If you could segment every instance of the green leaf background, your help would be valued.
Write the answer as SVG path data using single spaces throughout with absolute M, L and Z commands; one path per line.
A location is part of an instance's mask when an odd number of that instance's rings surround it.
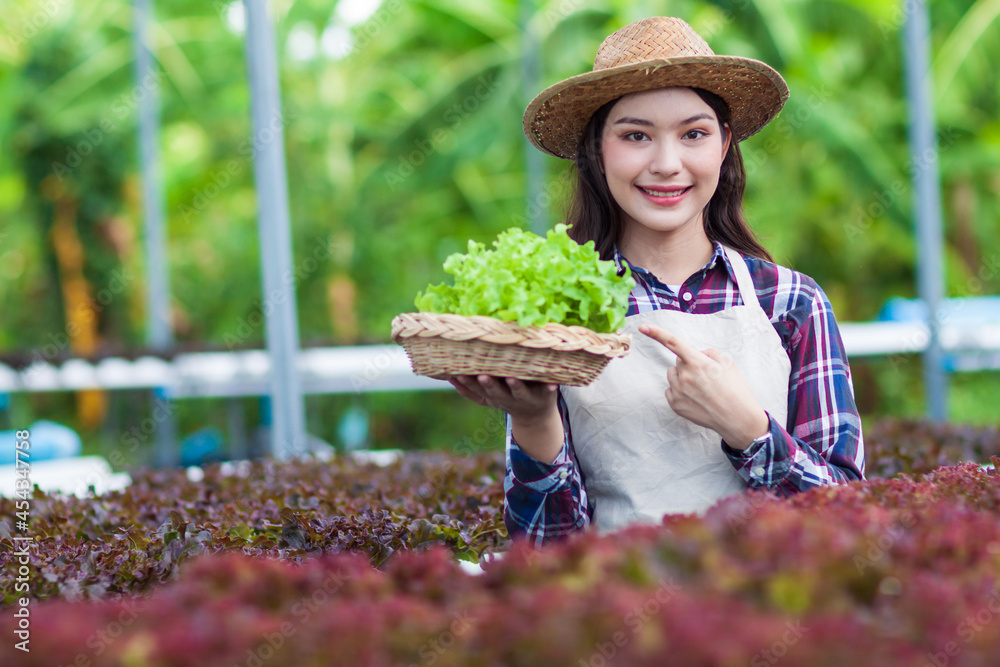
M 385 0 L 358 22 L 358 3 L 311 0 L 272 1 L 278 47 L 301 336 L 304 345 L 385 343 L 393 315 L 409 310 L 416 291 L 446 278 L 442 263 L 470 240 L 486 244 L 511 226 L 526 227 L 532 211 L 542 209 L 549 228 L 560 221 L 567 194 L 568 164 L 547 156 L 539 201 L 529 201 L 521 116 L 528 99 L 520 57 L 524 44 L 520 3 L 509 0 Z M 746 204 L 750 221 L 779 262 L 809 274 L 821 284 L 841 321 L 871 320 L 889 297 L 915 295 L 915 249 L 901 34 L 908 3 L 877 0 L 611 2 L 554 0 L 529 3 L 527 29 L 540 42 L 541 86 L 590 69 L 596 47 L 610 31 L 646 15 L 671 14 L 688 20 L 717 52 L 759 58 L 781 71 L 792 93 L 780 117 L 743 145 L 749 176 Z M 131 4 L 122 0 L 71 3 L 7 0 L 0 49 L 0 354 L 29 354 L 66 329 L 65 315 L 49 233 L 53 212 L 43 184 L 77 150 L 90 150 L 64 180 L 79 202 L 78 229 L 85 251 L 85 276 L 96 291 L 110 284 L 117 269 L 136 276 L 99 314 L 99 332 L 108 349 L 136 349 L 144 343 L 145 299 L 136 138 L 136 96 L 147 92 L 133 80 Z M 244 44 L 232 21 L 239 3 L 179 1 L 155 4 L 154 51 L 161 75 L 162 154 L 173 314 L 180 348 L 221 347 L 262 304 Z M 1000 288 L 1000 89 L 995 64 L 1000 58 L 1000 3 L 995 0 L 932 0 L 930 45 L 946 238 L 945 267 L 948 296 L 996 295 Z M 384 445 L 446 446 L 487 420 L 480 409 L 444 395 L 309 397 L 310 430 L 332 441 L 338 416 L 358 403 L 373 414 L 373 440 Z M 852 361 L 859 406 L 865 416 L 919 414 L 924 410 L 919 357 Z M 959 421 L 995 422 L 996 373 L 953 375 L 950 414 Z M 41 415 L 76 425 L 72 395 L 15 396 L 10 419 L 22 425 Z M 210 422 L 225 425 L 221 403 L 201 400 L 177 406 L 182 433 Z M 102 433 L 84 432 L 88 444 L 105 440 L 143 417 L 145 406 L 123 397 L 117 420 Z M 239 340 L 247 347 L 263 346 L 262 326 Z

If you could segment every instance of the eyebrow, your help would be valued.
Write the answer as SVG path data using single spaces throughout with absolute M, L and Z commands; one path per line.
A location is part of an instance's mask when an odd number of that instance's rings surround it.
M 614 122 L 615 125 L 622 124 L 630 124 L 651 127 L 655 124 L 647 120 L 633 117 L 623 117 Z M 690 117 L 681 121 L 678 125 L 687 125 L 700 120 L 715 120 L 712 116 L 706 113 L 701 113 Z

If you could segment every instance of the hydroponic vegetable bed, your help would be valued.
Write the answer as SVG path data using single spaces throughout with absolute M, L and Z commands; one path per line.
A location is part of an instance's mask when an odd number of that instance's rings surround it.
M 537 550 L 508 543 L 502 523 L 502 455 L 454 456 L 415 453 L 386 468 L 349 462 L 258 462 L 229 471 L 213 465 L 197 483 L 181 471 L 141 473 L 127 490 L 88 500 L 35 494 L 31 519 L 35 541 L 25 582 L 29 595 L 31 653 L 16 650 L 19 566 L 11 523 L 15 501 L 0 499 L 1 628 L 0 665 L 776 665 L 1000 665 L 1000 475 L 988 464 L 951 464 L 967 455 L 984 463 L 1000 449 L 997 431 L 896 421 L 879 423 L 868 429 L 869 471 L 893 477 L 812 491 L 787 500 L 756 492 L 724 501 L 702 517 L 677 516 L 656 527 L 638 527 L 605 537 L 591 533 Z M 501 551 L 504 557 L 484 564 L 484 574 L 468 575 L 456 562 Z

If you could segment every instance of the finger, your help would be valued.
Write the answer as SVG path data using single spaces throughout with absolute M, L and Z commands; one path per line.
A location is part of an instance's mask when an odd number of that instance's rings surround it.
M 483 396 L 483 389 L 475 376 L 463 375 L 465 376 L 458 376 L 457 378 L 466 391 L 476 395 Z
M 495 399 L 506 399 L 510 397 L 510 390 L 502 380 L 488 375 L 479 375 L 476 379 L 478 383 L 478 389 L 483 393 L 485 397 Z
M 461 385 L 468 389 L 473 388 L 477 386 L 477 384 L 475 376 L 463 375 L 457 375 L 451 378 Z
M 461 395 L 463 391 L 469 392 L 468 381 L 464 376 L 453 376 L 448 378 L 448 381 Z
M 679 381 L 679 371 L 677 366 L 671 366 L 667 371 L 667 378 L 668 386 L 672 386 L 676 385 Z
M 513 398 L 518 400 L 522 400 L 531 396 L 529 389 L 524 382 L 517 379 L 517 378 L 508 377 L 504 380 Z
M 684 362 L 692 362 L 697 360 L 702 356 L 700 352 L 688 344 L 673 333 L 652 325 L 644 324 L 639 327 L 640 332 L 656 340 L 673 352 Z
M 721 376 L 731 369 L 738 371 L 735 366 L 735 362 L 729 356 L 722 352 L 714 349 L 711 349 L 704 352 L 713 362 L 706 367 L 709 373 L 709 377 L 716 378 Z
M 461 381 L 457 381 L 449 380 L 460 396 L 480 405 L 484 405 L 485 401 L 483 396 L 465 386 Z
M 676 396 L 676 392 L 672 386 L 668 385 L 664 393 L 665 398 L 670 406 L 673 407 L 674 401 Z
M 453 377 L 458 383 L 456 390 L 460 386 L 464 388 L 465 390 L 474 394 L 482 394 L 482 390 L 475 376 L 462 375 Z
M 557 385 L 549 383 L 535 382 L 529 382 L 514 378 L 507 378 L 506 382 L 510 390 L 513 397 L 518 400 L 536 400 L 547 395 L 555 392 Z
M 723 363 L 729 360 L 729 357 L 725 353 L 713 348 L 709 348 L 701 351 L 702 353 L 717 362 Z

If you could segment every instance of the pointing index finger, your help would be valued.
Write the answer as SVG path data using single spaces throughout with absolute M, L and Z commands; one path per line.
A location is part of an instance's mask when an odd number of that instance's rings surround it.
M 673 352 L 684 362 L 693 362 L 703 354 L 673 333 L 652 325 L 644 324 L 639 327 L 640 332 L 656 340 Z

